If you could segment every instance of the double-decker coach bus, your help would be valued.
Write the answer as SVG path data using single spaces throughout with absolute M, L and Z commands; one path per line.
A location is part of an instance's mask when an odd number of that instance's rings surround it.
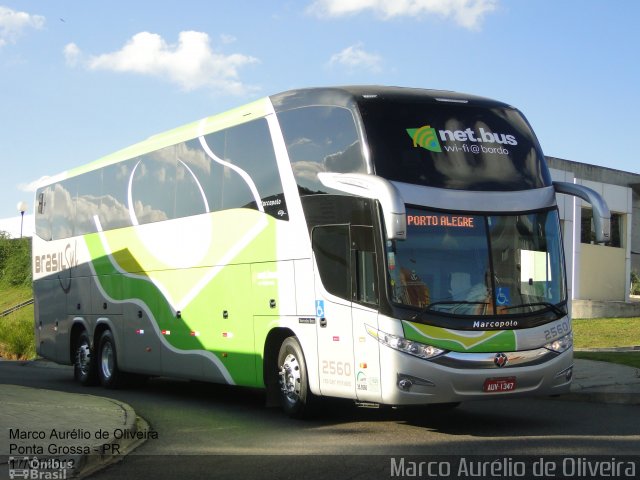
M 36 191 L 36 233 L 33 244 L 36 345 L 40 356 L 74 367 L 75 378 L 82 383 L 115 387 L 141 376 L 166 376 L 266 388 L 268 403 L 279 402 L 290 416 L 304 416 L 320 397 L 342 397 L 366 404 L 408 405 L 455 404 L 464 400 L 559 394 L 568 391 L 572 375 L 572 335 L 556 192 L 578 196 L 592 203 L 600 242 L 609 236 L 609 211 L 599 194 L 578 185 L 552 182 L 543 154 L 527 121 L 516 108 L 489 99 L 442 91 L 382 87 L 306 88 L 284 92 L 154 137 L 131 147 L 55 177 Z

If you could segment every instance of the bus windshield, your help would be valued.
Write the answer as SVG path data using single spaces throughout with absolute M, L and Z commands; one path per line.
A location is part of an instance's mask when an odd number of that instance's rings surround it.
M 407 207 L 407 237 L 405 241 L 388 241 L 387 246 L 387 263 L 392 299 L 394 303 L 436 314 L 483 316 L 511 314 L 527 314 L 550 309 L 560 317 L 565 314 L 566 295 L 558 214 L 556 209 L 538 212 L 514 215 L 471 215 L 449 212 L 438 212 L 412 207 Z
M 393 102 L 379 99 L 361 102 L 359 106 L 367 136 L 370 154 L 376 174 L 389 180 L 441 188 L 472 191 L 513 191 L 540 188 L 551 185 L 551 179 L 538 143 L 526 120 L 517 110 L 510 108 L 487 107 L 448 103 L 426 103 L 415 100 L 408 102 Z

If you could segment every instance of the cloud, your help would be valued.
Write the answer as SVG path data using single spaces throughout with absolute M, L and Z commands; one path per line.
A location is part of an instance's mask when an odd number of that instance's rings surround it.
M 229 44 L 234 43 L 237 39 L 235 36 L 222 33 L 224 34 L 220 34 L 220 39 L 223 44 Z
M 135 35 L 118 51 L 88 57 L 83 65 L 90 70 L 102 70 L 151 76 L 166 79 L 187 91 L 203 88 L 209 88 L 223 93 L 242 95 L 255 89 L 246 85 L 240 80 L 239 69 L 248 65 L 259 63 L 258 59 L 248 55 L 238 54 L 226 55 L 213 51 L 208 33 L 192 31 L 184 31 L 179 34 L 178 45 L 168 44 L 160 35 L 148 32 L 141 32 Z M 80 58 L 82 53 L 74 43 L 67 45 L 64 51 L 67 63 L 71 65 Z
M 379 55 L 367 52 L 363 48 L 363 43 L 358 43 L 344 49 L 330 58 L 329 63 L 330 66 L 341 65 L 353 70 L 360 69 L 367 70 L 371 72 L 376 73 L 381 71 L 382 59 Z
M 4 6 L 0 6 L 0 47 L 10 43 L 14 43 L 24 30 L 28 28 L 41 29 L 44 25 L 45 21 L 45 17 L 38 15 L 34 15 L 24 12 L 19 12 Z
M 64 47 L 63 51 L 67 65 L 74 67 L 76 66 L 81 56 L 81 52 L 78 46 L 74 43 L 69 43 Z
M 320 17 L 340 17 L 357 14 L 366 11 L 371 11 L 385 20 L 397 17 L 405 16 L 414 17 L 433 14 L 446 18 L 451 18 L 460 26 L 470 29 L 478 29 L 483 17 L 497 8 L 498 0 L 315 0 L 308 8 L 308 12 Z

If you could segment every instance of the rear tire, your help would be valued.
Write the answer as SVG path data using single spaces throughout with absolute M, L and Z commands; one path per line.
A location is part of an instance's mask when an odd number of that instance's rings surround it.
M 278 370 L 280 403 L 286 414 L 293 418 L 305 418 L 312 414 L 317 403 L 317 397 L 310 391 L 306 364 L 302 349 L 297 338 L 293 336 L 285 339 L 280 348 L 277 362 Z
M 74 352 L 74 379 L 84 386 L 92 386 L 98 384 L 98 379 L 97 364 L 95 356 L 95 349 L 92 348 L 90 338 L 87 332 L 83 330 L 78 337 L 75 343 Z
M 99 341 L 97 352 L 97 367 L 98 377 L 103 387 L 111 389 L 121 388 L 125 382 L 125 374 L 119 370 L 117 363 L 117 352 L 114 338 L 110 330 L 105 330 L 102 334 Z

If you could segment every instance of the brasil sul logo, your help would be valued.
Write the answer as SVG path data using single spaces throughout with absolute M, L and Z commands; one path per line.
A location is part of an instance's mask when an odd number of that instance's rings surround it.
M 442 150 L 437 135 L 436 130 L 429 125 L 426 125 L 419 128 L 414 128 L 406 129 L 407 132 L 412 139 L 414 147 L 420 147 L 433 152 L 442 152 Z

